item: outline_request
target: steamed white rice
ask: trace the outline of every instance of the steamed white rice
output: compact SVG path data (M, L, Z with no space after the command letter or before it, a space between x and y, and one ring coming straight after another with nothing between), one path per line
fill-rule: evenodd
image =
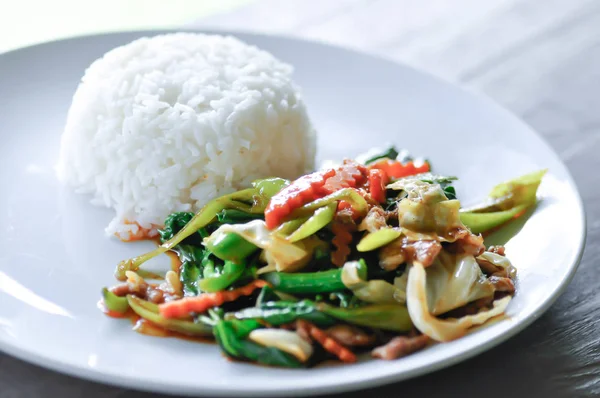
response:
M294 178L314 167L315 135L298 89L291 78L293 67L278 60L270 54L235 38L212 35L178 33L140 39L110 51L88 68L74 96L63 135L58 171L61 179L81 192L93 194L92 203L114 208L116 215L105 231L125 239L138 233L139 227L151 230L163 223L165 217L172 212L197 210L210 199L247 186L254 179L269 176Z

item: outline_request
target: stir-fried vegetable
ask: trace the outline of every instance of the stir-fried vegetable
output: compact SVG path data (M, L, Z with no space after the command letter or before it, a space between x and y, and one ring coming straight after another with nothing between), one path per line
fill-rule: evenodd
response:
M339 291L346 288L341 279L342 269L333 269L335 270L322 271L311 273L294 273L272 272L263 275L263 279L267 281L276 289L285 293L298 294L312 294Z
M500 184L493 188L486 201L466 209L461 210L460 217L463 223L469 227L475 233L484 232L499 226L517 217L536 204L537 190L547 170L540 170Z
M341 165L304 176L292 182L278 178L258 180L249 188L214 199L196 213L179 212L169 215L159 233L162 244L154 251L119 263L116 277L127 282L102 291L102 303L107 313L116 317L134 313L159 328L191 336L213 336L228 357L270 365L294 368L309 366L331 357L347 363L356 362L357 349L375 348L372 355L389 359L421 349L430 341L450 341L466 334L469 328L504 312L515 289L516 268L511 264L502 247L485 248L480 233L498 227L534 207L537 191L545 171L536 172L497 185L482 204L462 209L453 185L456 178L430 173L430 163L415 161L393 147L364 157L362 163L346 159ZM161 284L150 280L159 277L140 268L143 263L167 251L176 253L181 263L177 272L169 271ZM406 344L407 350L398 349L397 344Z
M126 313L129 309L129 304L126 297L121 297L117 296L112 292L106 288L102 289L103 304L108 311L117 313L122 314Z

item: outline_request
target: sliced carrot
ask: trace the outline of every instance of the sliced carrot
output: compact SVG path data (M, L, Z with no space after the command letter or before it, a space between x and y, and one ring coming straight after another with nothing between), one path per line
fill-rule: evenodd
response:
M164 303L159 305L159 311L162 316L166 318L182 318L190 316L193 313L202 313L213 307L217 307L226 302L231 302L236 300L240 297L249 295L257 289L269 284L262 280L255 280L248 285L229 291L221 291L213 293L204 293L194 297L189 297Z
M350 245L353 239L352 232L356 229L356 225L353 223L344 223L338 220L334 220L332 224L331 229L334 235L332 242L336 249L331 254L331 260L334 265L341 267L345 264L347 258L351 252Z
M302 320L297 321L298 328L302 329L309 334L311 338L318 342L324 349L337 357L343 362L348 363L353 363L357 361L356 355L347 348L337 341L329 336L327 333L308 321Z

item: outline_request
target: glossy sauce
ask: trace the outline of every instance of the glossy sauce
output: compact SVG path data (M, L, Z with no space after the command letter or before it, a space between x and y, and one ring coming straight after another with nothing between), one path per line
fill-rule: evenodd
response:
M207 343L211 344L216 343L214 339L207 337L190 336L176 332L167 330L137 315L134 311L130 309L125 313L120 313L115 311L111 311L106 308L100 299L98 306L104 314L112 318L121 319L128 319L133 326L133 330L141 334L157 337L166 337L177 338L199 343Z

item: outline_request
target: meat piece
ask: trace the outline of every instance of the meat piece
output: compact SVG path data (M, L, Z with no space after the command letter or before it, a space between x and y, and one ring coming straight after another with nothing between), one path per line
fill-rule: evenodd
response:
M122 283L111 288L110 291L117 296L122 297L126 296L126 295L131 293L130 290L129 285L126 283Z
M430 266L438 255L442 248L441 244L437 241L431 240L409 241L407 237L401 237L385 246L379 252L379 265L384 269L388 271L394 270L400 265L406 262L410 262L417 261L423 264L424 268Z
M495 288L497 292L505 292L511 294L515 293L515 287L513 282L511 278L506 277L494 276L490 276L489 280Z
M464 316L477 314L480 310L484 309L491 308L492 304L494 300L494 295L476 300L463 306L448 312L442 316L445 318L460 318Z
M502 268L497 266L491 262L483 258L477 256L476 260L482 271L487 274L490 275L503 270L502 269Z
M358 328L348 325L343 325L342 324L333 326L326 330L326 333L331 337L340 343L347 346L369 346L374 344L376 340L376 336L372 334L368 334L364 331Z
M481 255L485 251L485 247L483 243L483 237L480 235L474 235L468 231L464 230L466 233L460 233L455 234L456 240L446 246L446 251L457 254L463 254L461 253L477 256Z
M111 292L120 297L123 297L127 295L133 295L141 299L146 300L157 304L162 303L165 299L165 293L160 289L147 283L141 278L138 280L131 280L126 283L120 284L110 289Z
M158 304L163 302L165 298L165 295L163 291L159 289L148 289L147 294L147 300L153 303Z
M363 231L374 232L382 228L387 227L386 212L382 208L378 206L373 206L369 211L358 227L358 231Z
M402 336L395 337L386 344L375 348L372 352L372 356L380 359L391 360L406 356L422 349L427 345L430 339L427 335L419 335L414 337Z
M505 247L500 245L496 245L498 246L490 246L487 251L490 252L497 254L501 256L505 256Z

